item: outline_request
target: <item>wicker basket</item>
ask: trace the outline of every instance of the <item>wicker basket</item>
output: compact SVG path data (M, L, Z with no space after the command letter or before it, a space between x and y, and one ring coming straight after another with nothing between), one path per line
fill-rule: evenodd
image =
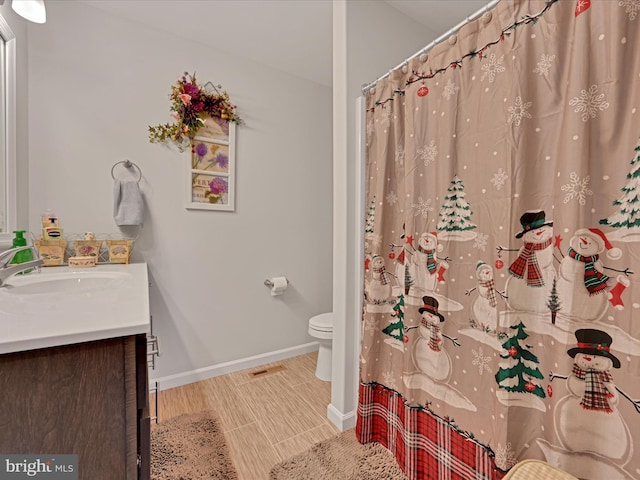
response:
M56 266L63 265L65 258L65 254L67 246L67 240L61 239L39 239L34 242L39 253L40 258L43 260L43 266Z
M102 242L101 240L74 240L75 256L82 257L89 256L93 256L97 259L99 255Z
M109 256L109 263L117 263L128 264L132 252L133 240L126 240L123 239L119 240L106 240Z
M528 459L516 464L502 480L578 480L576 477L564 471L545 462L538 460Z

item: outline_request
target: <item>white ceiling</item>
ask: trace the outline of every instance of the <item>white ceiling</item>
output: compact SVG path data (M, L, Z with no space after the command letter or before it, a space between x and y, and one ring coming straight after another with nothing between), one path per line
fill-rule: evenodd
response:
M80 0L87 4L115 15L130 19L196 42L210 45L218 51L246 58L327 86L331 86L332 56L332 0L93 0ZM439 36L468 16L485 6L488 0L383 0L388 4L420 23ZM430 43L432 39L425 39L425 45Z

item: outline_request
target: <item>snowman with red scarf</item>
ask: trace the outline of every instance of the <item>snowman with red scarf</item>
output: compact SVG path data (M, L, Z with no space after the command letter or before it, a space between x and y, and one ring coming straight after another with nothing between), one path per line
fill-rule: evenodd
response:
M365 283L365 290L366 298L372 303L376 305L386 304L392 293L392 287L391 280L392 274L386 271L384 260L380 255L374 255L371 259L370 263L371 273L371 280Z
M621 362L611 351L612 337L605 332L594 329L580 329L575 332L577 345L566 352L574 361L572 372L568 377L566 384L569 395L560 400L556 406L555 427L559 439L565 449L572 452L589 452L609 458L613 460L626 462L632 454L632 441L629 429L617 407L620 398L611 373L612 368L620 368ZM552 377L566 378L552 373Z
M514 236L518 239L522 238L524 245L518 251L518 256L509 269L510 276L505 286L508 306L517 311L548 313L547 303L552 288L556 273L553 263L553 221L546 221L546 216L544 210L532 210L524 213L520 220L523 230ZM506 248L498 247L498 254Z
M435 291L439 283L444 281L444 271L450 267L446 260L438 258L437 254L443 251L444 247L438 240L436 232L424 232L418 240L418 246L413 253L411 259L411 275L415 282L410 291L411 296L420 296L425 293Z
M451 374L452 365L450 357L443 347L444 338L451 340L455 346L460 346L457 338L453 338L443 333L441 323L445 321L444 316L438 311L439 303L434 297L423 296L423 306L417 310L423 318L418 326L417 325L419 335L414 345L413 354L414 363L420 372L437 381L447 381ZM416 327L409 327L408 330Z
M570 240L570 246L567 254L560 263L557 290L562 306L562 314L581 321L596 321L603 317L607 309L607 300L613 300L613 295L617 292L607 292L609 277L604 272L605 268L600 258L606 249L606 257L611 260L618 260L621 256L621 250L613 246L602 231L595 228L577 230ZM619 275L617 280L621 290L631 283L624 275ZM623 306L622 301L613 305Z
M483 331L496 332L498 325L498 321L497 300L498 296L504 299L505 295L495 288L494 275L492 267L481 261L476 264L476 270L477 286L465 291L465 295L470 295L473 291L477 291L477 296L472 303L471 310L473 317L480 326Z

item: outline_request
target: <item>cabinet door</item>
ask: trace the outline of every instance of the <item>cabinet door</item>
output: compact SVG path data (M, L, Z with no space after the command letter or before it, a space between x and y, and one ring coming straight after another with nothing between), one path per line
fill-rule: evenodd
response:
M14 454L77 454L80 480L97 480L130 479L130 461L128 457L126 400L132 395L127 393L127 352L134 344L134 337L126 337L4 355L0 355L0 452ZM137 459L134 459L133 470L136 474Z

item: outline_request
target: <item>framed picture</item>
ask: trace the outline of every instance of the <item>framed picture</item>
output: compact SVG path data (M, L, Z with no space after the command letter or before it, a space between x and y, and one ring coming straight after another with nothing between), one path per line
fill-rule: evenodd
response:
M192 140L189 166L186 178L186 209L192 209L234 211L235 189L235 135L236 123L210 117Z

